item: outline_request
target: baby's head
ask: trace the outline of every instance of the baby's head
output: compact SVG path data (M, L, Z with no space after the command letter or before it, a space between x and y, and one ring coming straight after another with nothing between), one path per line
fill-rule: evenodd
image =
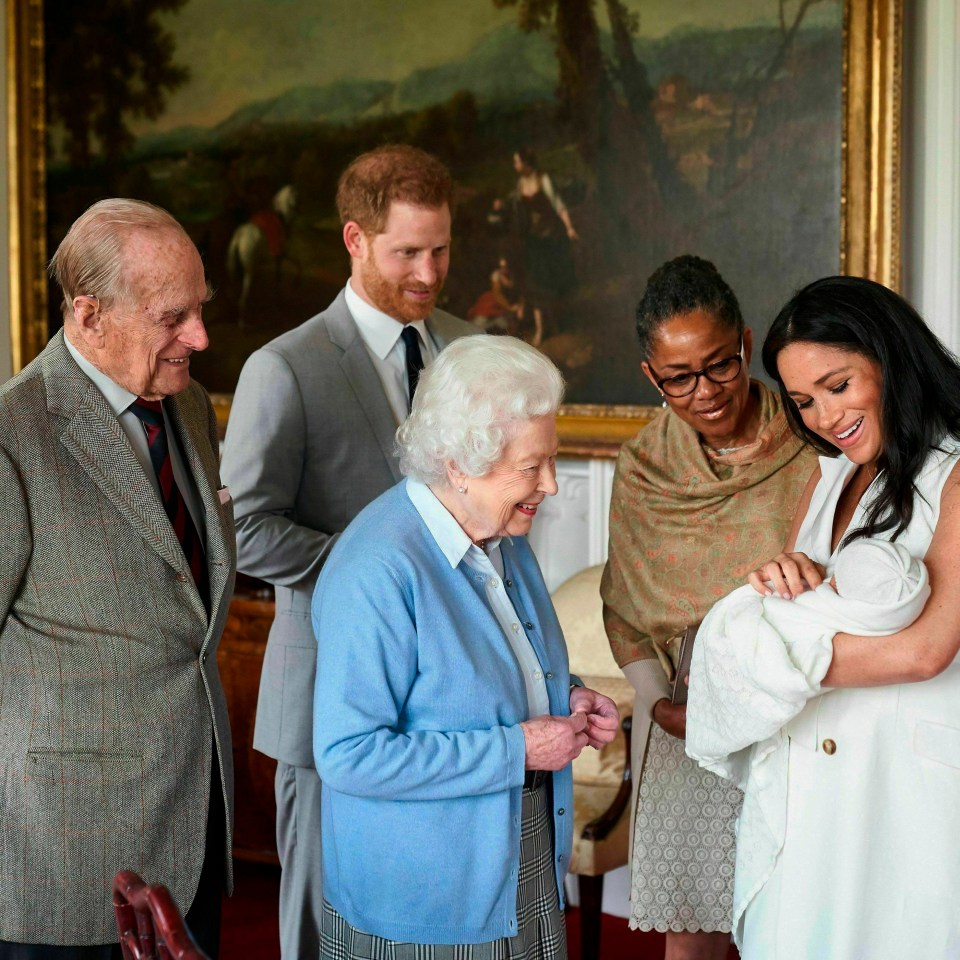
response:
M841 597L877 604L890 604L907 598L915 591L922 576L922 565L902 545L873 538L859 538L841 550L835 565L833 585Z

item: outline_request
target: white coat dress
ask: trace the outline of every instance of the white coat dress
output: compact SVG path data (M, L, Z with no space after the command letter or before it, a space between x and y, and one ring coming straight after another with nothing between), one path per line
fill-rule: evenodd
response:
M738 912L734 927L744 960L884 960L960 958L960 657L938 677L922 683L833 690L815 699L785 728L790 740L785 842L768 881ZM821 458L821 475L795 547L831 570L837 555L831 548L832 525L838 498L857 466L842 456L835 459ZM942 487L960 456L960 444L949 439L929 455L916 484L913 519L898 540L914 557L924 558L938 520ZM853 518L850 529L860 524L871 493L869 488ZM749 858L749 836L737 840L748 845L739 853Z

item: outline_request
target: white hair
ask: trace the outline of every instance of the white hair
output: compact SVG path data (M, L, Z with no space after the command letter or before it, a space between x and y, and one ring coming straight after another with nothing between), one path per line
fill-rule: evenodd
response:
M497 461L519 425L538 417L555 415L563 399L563 378L553 363L538 350L511 336L464 336L445 348L432 364L421 372L410 417L397 430L397 449L403 474L427 484L447 482L447 464L469 476L485 476Z
M65 319L72 316L74 298L79 295L97 296L101 308L108 308L117 300L122 300L129 295L124 276L124 244L134 231L173 231L189 239L184 229L174 217L165 210L144 201L122 198L109 198L93 204L73 223L51 260L48 269L51 276L59 285L63 294L61 309Z

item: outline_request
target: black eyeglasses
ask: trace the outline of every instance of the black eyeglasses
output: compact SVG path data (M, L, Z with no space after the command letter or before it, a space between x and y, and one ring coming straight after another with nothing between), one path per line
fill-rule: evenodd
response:
M657 387L665 394L673 398L688 396L696 390L700 377L705 377L713 383L722 384L735 380L741 372L743 356L743 344L741 340L740 352L736 355L718 360L697 371L686 372L671 377L656 379ZM657 376L656 372L648 362L651 371Z

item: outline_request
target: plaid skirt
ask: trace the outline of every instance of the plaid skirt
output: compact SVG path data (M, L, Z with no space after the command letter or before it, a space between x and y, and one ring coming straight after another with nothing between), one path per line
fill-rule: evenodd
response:
M564 916L560 909L555 877L553 832L551 810L551 793L548 784L536 790L522 790L521 847L517 898L518 932L515 936L478 944L418 944L393 941L365 933L351 926L328 902L324 900L320 934L320 960L567 960L567 949Z

